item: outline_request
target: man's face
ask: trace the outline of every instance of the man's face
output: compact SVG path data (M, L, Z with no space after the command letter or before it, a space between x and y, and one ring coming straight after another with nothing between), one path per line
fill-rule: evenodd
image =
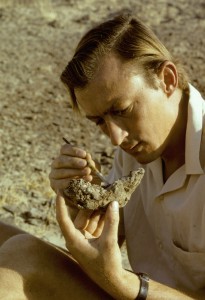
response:
M75 92L78 104L85 113L87 118L92 121L101 128L104 133L109 137L113 145L119 146L125 151L136 158L139 163L149 163L162 155L168 145L169 137L170 132L176 119L176 114L169 99L161 88L155 89L150 87L146 82L143 76L134 71L134 66L124 63L113 55L105 57L95 77L84 89L76 89Z

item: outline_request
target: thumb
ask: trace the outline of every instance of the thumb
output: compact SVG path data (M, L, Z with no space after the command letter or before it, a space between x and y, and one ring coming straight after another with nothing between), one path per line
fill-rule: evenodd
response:
M105 221L103 230L102 234L102 238L105 240L110 240L110 242L117 242L118 240L118 235L119 217L119 205L118 201L114 201L110 203L107 209L105 216Z

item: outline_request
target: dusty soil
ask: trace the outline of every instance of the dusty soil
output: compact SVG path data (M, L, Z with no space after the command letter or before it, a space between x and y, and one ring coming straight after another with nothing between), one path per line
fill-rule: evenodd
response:
M0 151L0 218L5 221L17 225L33 234L55 243L62 244L62 239L55 219L54 194L49 187L48 176L51 161L57 155L64 136L75 144L87 149L101 162L104 173L108 172L111 165L114 150L105 136L85 120L75 118L72 113L67 94L59 79L59 75L70 58L77 42L84 32L95 23L118 12L131 11L153 28L156 33L172 52L181 59L188 71L192 83L205 95L204 51L205 47L204 33L205 29L205 0L180 0L176 1L164 0L146 0L142 1L130 0L41 0L0 0L0 138L1 142Z

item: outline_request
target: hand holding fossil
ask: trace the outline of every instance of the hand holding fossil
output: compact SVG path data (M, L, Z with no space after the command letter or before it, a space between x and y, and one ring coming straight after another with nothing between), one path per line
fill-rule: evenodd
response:
M116 199L119 203L119 207L125 206L134 191L140 183L143 177L144 173L144 169L140 168L135 171L131 171L130 174L119 179L110 185L106 188L93 184L82 179L74 179L70 180L68 185L64 192L65 199L72 202L75 206L81 209L88 209L93 210L102 209L108 205L108 204Z

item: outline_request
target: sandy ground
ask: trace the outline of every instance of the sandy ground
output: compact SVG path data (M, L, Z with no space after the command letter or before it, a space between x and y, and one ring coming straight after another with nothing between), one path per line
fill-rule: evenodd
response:
M72 113L67 94L59 79L59 75L72 55L74 49L79 39L86 30L96 23L119 12L133 12L140 18L150 25L165 44L185 65L192 83L205 95L204 51L205 45L204 33L205 29L205 0L180 0L176 1L162 0L158 1L150 0L139 1L135 0L111 0L107 1L97 0L35 0L7 1L0 0L0 142L0 218L8 223L15 224L35 235L60 245L64 244L55 219L55 196L49 186L48 175L52 159L57 155L64 136L74 143L90 151L101 163L103 172L107 173L111 166L114 150L105 136L85 120L75 118Z

